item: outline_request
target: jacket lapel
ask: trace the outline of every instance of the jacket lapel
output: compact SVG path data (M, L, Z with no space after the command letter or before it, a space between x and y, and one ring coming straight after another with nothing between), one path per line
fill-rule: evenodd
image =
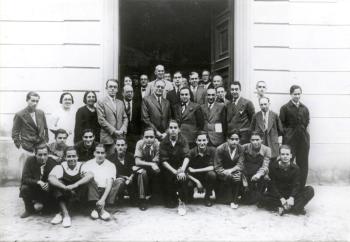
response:
M155 96L153 94L151 97L151 101L152 101L155 107L157 107L160 112L162 112L162 108L159 104ZM163 101L165 100L162 100L162 107L164 103Z
M215 116L215 112L216 114L217 108L218 108L216 103L214 102L213 106L211 110L208 108L209 112L208 119L210 122Z
M28 122L34 129L38 129L38 128L31 116L29 112L28 111L27 109L25 113L25 118ZM37 116L37 112L35 110L35 117Z
M114 113L116 114L116 110L117 112L116 108L116 104L108 97L106 97L106 104L113 112Z
M268 124L267 132L268 131L270 131L273 125L274 115L271 111L269 111Z
M264 131L264 123L262 111L259 111L257 115L257 122L261 130Z

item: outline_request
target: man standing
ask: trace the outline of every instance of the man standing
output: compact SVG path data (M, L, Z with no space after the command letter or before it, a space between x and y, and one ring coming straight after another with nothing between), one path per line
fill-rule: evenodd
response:
M147 75L146 74L142 74L140 77L140 92L135 94L136 98L137 98L141 100L146 96L146 92L147 88L149 85L149 80Z
M239 190L241 186L242 176L242 172L244 168L244 156L242 147L239 144L239 133L236 129L231 132L227 134L227 142L219 146L216 150L215 158L214 163L215 170L218 176L220 182L218 188L217 196L217 200L223 203L228 203L234 209L238 208L238 196Z
M307 178L308 172L308 159L310 143L310 138L308 130L309 120L310 122L309 110L304 104L300 102L300 98L302 93L301 87L297 85L293 85L290 89L291 100L286 104L281 107L280 112L280 119L284 128L283 143L288 145L292 148L292 152L300 169L300 179L301 189L305 186Z
M126 114L123 102L117 99L116 96L118 89L118 84L116 79L109 79L106 83L107 96L103 98L97 102L97 109L98 121L101 127L100 138L100 143L105 145L108 156L114 152L114 144L117 137L122 137L126 134L127 130L128 122L128 118Z
M53 186L53 194L59 204L60 210L51 221L52 224L57 224L62 223L63 227L71 227L71 218L68 209L69 205L74 199L82 203L86 190L86 186L83 186L90 181L92 177L92 173L85 174L85 176L81 176L81 167L82 163L78 162L78 158L77 153L74 147L69 147L65 150L64 159L65 161L60 164L61 165L56 165L50 173L48 179L49 183Z
M219 75L215 75L213 78L213 83L212 83L214 88L216 89L217 87L222 86L223 86L223 80L221 76Z
M139 140L141 133L142 126L141 123L141 101L134 98L134 94L133 87L129 85L125 85L123 89L123 100L125 108L125 111L127 115L128 119L128 125L127 134L126 138L129 152L134 153L135 149L136 142Z
M127 151L127 144L125 138L117 138L116 142L115 147L116 152L112 155L106 158L110 161L115 165L117 170L117 174L115 183L116 189L116 195L117 199L123 198L126 193L126 191L129 196L131 201L134 202L136 197L135 198L136 192L136 187L133 170L136 168L135 165L133 154Z
M45 144L41 144L34 148L35 156L29 156L26 161L24 165L21 182L20 191L20 197L23 199L25 207L25 212L21 216L21 218L25 218L29 216L36 211L40 211L44 205L48 205L49 199L50 197L48 181L48 176L51 171L57 164L54 160L48 157L48 149Z
M291 152L291 148L286 145L282 145L280 151L280 160L270 166L269 175L271 179L271 183L269 187L268 191L262 198L258 206L264 207L270 210L277 210L280 215L287 213L302 214L302 215L306 214L304 207L310 201L314 195L314 190L311 186L307 186L303 188L300 188L300 178L299 180L300 171L299 167L291 162L292 155Z
M114 204L117 190L114 182L116 178L116 168L114 164L110 161L106 159L106 151L103 145L100 144L95 147L95 158L83 164L81 170L83 175L88 173L92 173L93 175L88 185L88 201L92 207L92 211L90 215L92 219L96 219L100 218L103 220L110 220L110 215L105 209L105 204Z
M95 148L98 144L99 143L95 142L95 137L93 131L90 129L86 129L81 133L83 133L82 140L77 143L76 143L75 147L79 161L84 162L90 160L94 158L94 154Z
M182 83L182 76L181 72L178 71L174 73L173 78L174 89L168 92L166 98L170 103L171 107L172 107L175 105L180 103L180 91Z
M244 171L243 171L246 181L244 184L245 188L245 192L242 197L241 203L246 204L254 204L259 201L263 192L265 191L267 182L265 178L268 173L271 156L271 149L268 147L262 144L262 139L263 135L258 132L252 132L251 136L250 143L243 145L244 159Z
M195 182L200 193L204 186L205 192L204 202L205 206L209 207L213 205L210 199L210 195L211 195L215 184L216 178L216 174L214 171L214 165L215 147L208 147L208 138L207 133L202 131L198 133L196 141L197 146L191 149L189 157L190 161L188 167L188 171L190 175Z
M256 99L254 99L254 107L258 108L259 106L260 108L260 104L259 102L260 98L265 97L266 95L267 86L265 82L266 81L258 81L256 84Z
M221 145L224 141L226 126L225 128L226 110L224 104L215 102L215 89L211 88L207 88L207 103L201 105L201 109L203 116L204 123L203 130L208 132L209 141L209 145L217 147L217 146Z
M168 135L162 141L160 145L160 160L164 168L164 175L166 190L165 198L166 200L166 206L173 209L179 200L178 207L178 213L182 216L186 214L186 210L185 203L188 199L188 176L186 172L187 167L189 162L189 150L188 143L185 138L181 135L178 123L174 120L169 121Z
M263 144L271 148L271 156L272 160L275 160L279 154L279 147L282 143L282 139L283 129L281 122L277 114L269 109L270 101L268 97L263 97L259 99L261 111L257 112L253 117L251 125L251 131L255 131L259 132L263 134Z
M198 84L199 82L199 76L197 72L191 72L190 77L190 88L193 98L193 100L192 100L194 103L201 104L205 103L206 93L206 89Z
M240 132L241 136L240 142L243 144L249 143L250 135L250 125L255 111L253 103L249 100L244 98L240 96L241 90L241 84L238 82L233 82L230 86L231 95L233 96L232 102L227 105L227 124L228 132L232 131L232 130L236 129Z
M214 87L213 86L210 79L210 72L207 70L203 70L202 74L201 78L202 76L202 85L206 90L210 87Z
M180 91L180 95L181 105L176 105L174 113L175 118L180 126L181 132L187 141L191 148L195 146L195 141L197 132L203 129L203 116L199 105L190 101L190 89L187 87L182 87Z
M216 88L216 98L215 102L219 103L223 103L226 107L230 102L226 97L226 92L224 87L222 86L220 86Z
M155 130L157 139L162 139L166 136L166 131L169 119L170 119L171 115L170 103L167 99L163 98L163 94L165 86L165 82L162 80L156 80L155 83L155 91L153 95L144 98L142 102L142 119L146 127L151 127Z
M15 114L13 122L12 134L12 138L16 147L21 150L20 167L22 168L24 163L29 156L33 155L34 147L40 144L49 142L48 129L45 115L43 111L38 109L37 108L40 98L39 94L35 92L29 91L26 96L27 107L20 111Z
M164 92L163 93L163 97L166 98L167 93L172 90L173 90L173 85L170 81L166 80L165 80L164 76L165 70L163 65L157 65L155 68L155 74L156 78L154 81L150 82L147 88L146 92L146 96L152 95L155 92L156 88L155 83L156 85L156 81L162 80L165 84Z
M135 162L136 166L141 168L137 170L137 179L139 195L140 202L139 203L139 207L142 211L147 209L146 198L147 195L151 195L153 200L155 195L160 195L160 188L162 183L160 175L159 158L159 142L155 138L155 133L152 128L148 128L144 130L143 139L139 140L137 143L135 151Z

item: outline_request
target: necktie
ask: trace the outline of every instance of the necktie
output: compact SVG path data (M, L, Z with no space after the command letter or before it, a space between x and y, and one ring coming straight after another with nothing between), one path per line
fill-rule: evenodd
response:
M209 104L209 110L211 110L213 105L214 104Z
M266 115L266 113L263 114L264 127L264 131L266 131L268 126Z
M182 106L182 110L181 113L185 113L184 112L186 108L186 104L184 103L180 106Z
M127 101L126 106L126 113L128 117L129 120L130 118L130 101Z
M151 147L149 146L145 146L144 152L145 158L144 156L145 161L150 162L152 162L152 160Z
M161 107L161 98L159 97L157 97L158 102Z

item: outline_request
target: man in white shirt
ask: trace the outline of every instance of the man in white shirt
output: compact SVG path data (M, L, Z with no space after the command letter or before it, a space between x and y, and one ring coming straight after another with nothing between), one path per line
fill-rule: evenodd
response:
M93 178L90 182L88 188L88 200L94 208L91 213L91 217L94 219L98 219L99 217L104 220L108 220L110 217L110 215L105 209L106 202L108 204L113 204L115 201L117 191L114 183L116 176L116 168L114 164L105 158L106 156L106 151L103 145L101 144L96 146L94 154L95 158L85 163L84 164L81 169L82 173L83 174L91 172L93 174Z
M71 227L71 220L67 206L71 202L75 199L75 200L82 201L84 194L86 194L86 189L87 187L83 185L87 183L92 179L93 175L90 171L83 176L82 177L81 170L82 163L78 161L77 152L74 147L68 147L64 153L64 161L60 165L56 165L50 173L48 179L49 183L53 186L53 196L57 199L60 208L60 212L55 215L51 222L53 224L57 224L62 223L63 227Z

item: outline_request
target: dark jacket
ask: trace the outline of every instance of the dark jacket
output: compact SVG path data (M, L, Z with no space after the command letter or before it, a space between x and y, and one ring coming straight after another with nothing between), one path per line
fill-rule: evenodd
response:
M95 109L95 112L91 112L86 106L83 106L78 109L76 113L75 121L74 138L74 143L78 143L77 142L82 140L83 131L86 129L90 129L94 131L95 140L98 142L100 138L100 126L98 122L97 112Z
M232 167L237 167L238 170L243 171L244 167L244 157L243 150L242 146L238 145L234 156L232 160L231 157L229 153L229 146L227 142L217 147L215 155L214 164L214 168L217 173L219 177L224 176L223 173L224 170L234 168Z
M168 135L161 141L160 146L160 163L167 162L175 169L177 169L182 166L183 162L183 161L186 157L189 158L189 148L187 140L180 134L179 133L178 139L174 147L172 145Z
M250 129L250 125L255 111L253 103L249 100L242 97L240 97L238 101L237 106L235 103L231 102L226 106L227 114L227 132L229 132L235 129L241 131L249 131Z
M39 109L35 110L36 124L34 122L27 108L26 108L15 114L13 122L12 134L12 138L14 142L17 147L22 146L22 148L30 152L33 152L35 146L43 143L47 143L49 139L48 136L48 129L45 115L43 111Z
M46 182L48 181L48 176L51 171L58 163L56 163L53 159L49 157L44 168L44 170L42 176L41 175L41 166L38 162L35 156L29 156L24 165L24 167L22 173L21 185L36 185L39 180Z

